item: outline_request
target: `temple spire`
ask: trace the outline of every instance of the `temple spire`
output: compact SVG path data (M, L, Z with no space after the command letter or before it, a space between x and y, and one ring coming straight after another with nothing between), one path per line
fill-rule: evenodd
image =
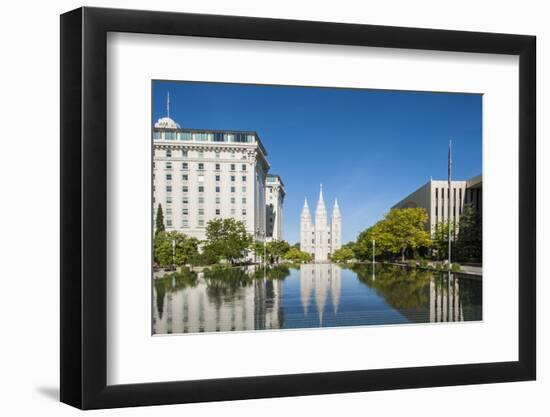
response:
M335 197L335 200L333 208L332 216L333 218L337 218L341 217L341 214L337 199Z
M302 219L308 219L308 221L311 217L309 206L307 200L307 198L305 198L305 199L301 215Z
M316 212L316 216L322 216L326 217L326 209L323 194L323 189L322 184L320 184L320 188L319 199L317 205Z
M167 117L170 118L170 96L168 91L167 94L166 105L167 113Z

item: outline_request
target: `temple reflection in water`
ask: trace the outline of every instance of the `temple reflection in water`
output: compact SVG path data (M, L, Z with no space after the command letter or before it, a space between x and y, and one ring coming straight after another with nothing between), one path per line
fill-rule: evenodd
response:
M481 320L481 280L469 278L456 274L386 266L359 265L346 268L327 263L302 265L298 268L277 267L265 270L254 266L215 271L174 273L156 280L154 284L153 333L158 334L208 332L369 325L386 324L426 323Z

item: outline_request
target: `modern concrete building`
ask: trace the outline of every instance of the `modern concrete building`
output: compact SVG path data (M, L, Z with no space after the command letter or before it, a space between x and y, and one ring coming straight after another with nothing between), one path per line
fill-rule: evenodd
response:
M266 182L270 166L267 160L267 153L257 133L249 131L207 130L183 128L169 117L169 101L167 101L167 117L160 118L155 124L153 130L153 195L154 219L160 204L163 210L166 231L176 230L199 239L205 239L205 232L208 221L215 218L233 218L244 222L247 232L254 236L255 240L264 240L268 235L266 208ZM278 181L275 211L277 215L273 220L277 224L276 233L282 237L282 222L284 190L280 177Z
M279 175L268 174L266 181L266 203L267 235L267 240L283 240L283 206L285 194L284 185Z
M429 229L433 234L436 224L443 222L447 222L449 214L449 196L450 198L450 220L458 225L465 204L469 204L475 209L478 216L482 215L482 174L465 181L451 181L451 186L449 189L449 184L447 180L431 180L393 206L392 208L407 208L422 207L427 211L429 219Z
M329 225L323 194L322 185L320 186L320 192L315 215L315 223L312 220L308 204L306 198L305 200L301 215L300 229L301 239L300 247L302 251L306 252L311 254L316 262L324 262L328 261L330 256L333 252L341 247L341 241L342 219L337 200L334 203L331 220Z

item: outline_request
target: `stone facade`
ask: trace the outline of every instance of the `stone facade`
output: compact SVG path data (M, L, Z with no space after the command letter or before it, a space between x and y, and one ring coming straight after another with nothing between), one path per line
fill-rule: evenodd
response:
M341 247L342 218L339 206L336 199L334 204L330 224L329 222L323 196L322 184L320 192L315 214L315 223L312 220L307 200L305 200L301 215L301 241L300 246L302 251L306 252L311 254L316 262L325 262L329 260L332 253Z
M270 166L267 160L267 153L257 133L248 131L230 131L206 130L182 128L178 123L168 117L163 117L155 123L153 131L153 215L155 220L159 205L162 207L166 230L176 230L201 240L205 239L205 232L208 221L215 218L233 218L245 224L247 232L254 236L254 240L263 240L269 235L268 226L266 192L267 187L266 182ZM277 177L280 184L275 209L278 227L274 230L278 236L282 236L282 221L284 192L281 179Z

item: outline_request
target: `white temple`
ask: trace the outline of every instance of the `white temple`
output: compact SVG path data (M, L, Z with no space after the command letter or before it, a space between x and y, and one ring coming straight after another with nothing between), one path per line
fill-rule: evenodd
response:
M322 184L321 183L319 198L316 209L315 216L315 224L312 220L307 200L305 200L301 215L301 242L300 246L301 250L311 254L316 262L324 262L328 261L330 256L333 252L341 247L341 232L342 220L340 211L337 200L335 198L330 224L329 222L323 196Z

